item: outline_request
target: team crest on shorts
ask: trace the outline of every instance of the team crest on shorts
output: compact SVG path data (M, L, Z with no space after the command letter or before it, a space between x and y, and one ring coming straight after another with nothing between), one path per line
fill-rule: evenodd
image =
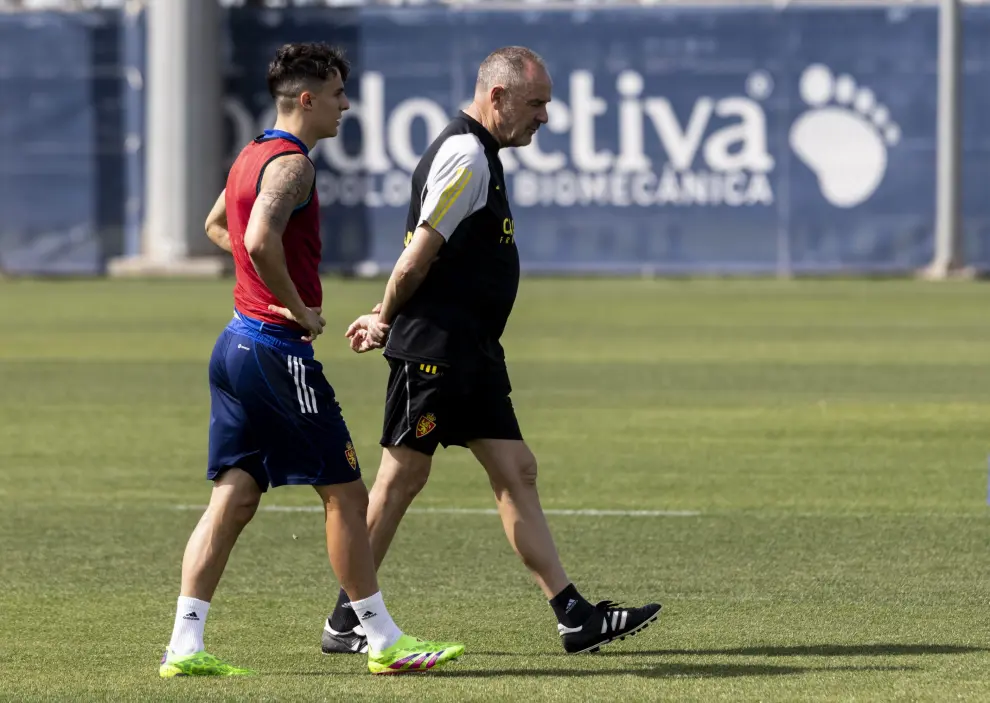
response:
M348 441L346 445L345 450L345 456L348 462L353 470L357 470L357 458L355 449L352 442Z
M427 413L419 418L416 430L416 437L421 438L433 430L436 426L436 417L431 413Z

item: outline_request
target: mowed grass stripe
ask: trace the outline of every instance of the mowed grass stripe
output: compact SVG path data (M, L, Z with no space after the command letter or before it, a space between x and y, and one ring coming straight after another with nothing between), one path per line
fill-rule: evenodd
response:
M596 656L564 657L551 611L504 538L484 473L464 450L438 452L432 479L403 525L380 572L386 600L400 625L414 635L463 640L469 652L457 666L436 676L380 681L369 676L360 657L323 657L318 634L336 592L311 489L277 489L264 500L289 511L261 511L242 537L211 609L206 633L211 651L262 673L244 681L159 681L155 669L171 630L182 550L199 513L175 505L202 506L210 494L204 473L208 408L206 365L214 340L230 316L230 281L4 281L0 290L0 559L0 700L561 700L985 700L990 686L990 636L983 625L990 589L987 455L990 448L990 322L985 285L882 281L685 281L525 280L505 340L523 433L539 459L541 498L549 511L614 511L621 514L549 514L567 572L590 599L664 603L657 626ZM331 327L316 348L345 411L368 484L375 476L386 370L380 355L351 355L341 337L348 322L380 299L382 283L327 280L324 311ZM634 514L661 510L702 513L683 517Z

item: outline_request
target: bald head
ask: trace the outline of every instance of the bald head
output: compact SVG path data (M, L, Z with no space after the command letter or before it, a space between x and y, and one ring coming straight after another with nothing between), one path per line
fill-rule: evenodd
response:
M476 93L484 94L489 92L496 86L502 86L508 90L512 90L532 81L538 73L547 74L546 66L542 58L530 49L518 46L510 46L498 49L490 54L482 63L478 72L476 84Z

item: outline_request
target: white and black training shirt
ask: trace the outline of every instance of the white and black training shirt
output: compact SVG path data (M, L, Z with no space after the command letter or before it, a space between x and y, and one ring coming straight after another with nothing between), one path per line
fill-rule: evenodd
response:
M385 351L386 356L413 361L453 364L459 359L480 356L495 362L505 361L500 339L513 306L519 283L520 265L502 165L498 157L499 145L493 136L477 121L461 111L426 150L413 174L406 238L407 246L415 230L424 222L446 238L423 283L394 319Z

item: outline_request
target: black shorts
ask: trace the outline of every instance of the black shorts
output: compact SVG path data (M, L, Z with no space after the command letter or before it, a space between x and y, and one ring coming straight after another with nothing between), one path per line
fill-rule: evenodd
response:
M389 358L390 369L381 446L404 446L432 456L438 445L466 447L468 441L480 439L498 439L521 440L522 436L509 395L511 390L505 365L471 361L443 366Z

